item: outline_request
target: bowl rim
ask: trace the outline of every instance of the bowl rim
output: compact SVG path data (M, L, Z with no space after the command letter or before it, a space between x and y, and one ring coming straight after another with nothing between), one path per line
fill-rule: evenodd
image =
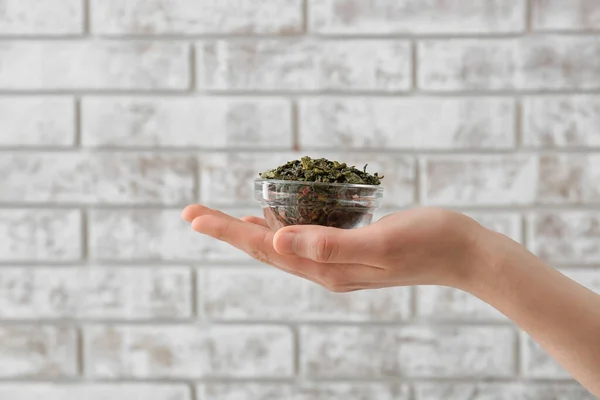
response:
M336 183L322 182L306 181L288 180L266 179L262 178L258 178L253 181L256 183L269 183L292 184L302 186L310 186L317 185L337 187L352 188L364 188L377 189L377 191L383 191L383 185L352 184L348 183Z

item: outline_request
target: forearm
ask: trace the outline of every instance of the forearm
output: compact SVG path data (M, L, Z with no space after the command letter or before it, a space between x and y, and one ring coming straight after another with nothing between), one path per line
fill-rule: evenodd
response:
M597 396L600 396L600 296L571 280L543 262L518 244L503 236L488 231L488 237L484 237L479 259L473 273L463 289L471 293L496 308L527 332L549 353L584 386Z

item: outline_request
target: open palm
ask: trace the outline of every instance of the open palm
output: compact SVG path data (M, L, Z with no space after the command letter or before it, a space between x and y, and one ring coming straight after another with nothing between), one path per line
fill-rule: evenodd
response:
M473 246L468 245L477 240L477 229L485 229L471 219L461 214L446 210L430 208L423 208L394 213L365 228L345 230L316 226L290 226L273 233L262 218L246 217L239 219L201 205L189 205L183 212L183 218L198 232L228 243L250 255L254 259L319 284L334 292L347 292L356 290L420 284L449 284L452 277L460 275L462 262L468 257L475 257L469 251Z

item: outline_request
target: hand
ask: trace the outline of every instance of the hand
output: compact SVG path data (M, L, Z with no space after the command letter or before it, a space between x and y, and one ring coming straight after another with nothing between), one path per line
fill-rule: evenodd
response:
M392 214L369 226L357 229L345 230L316 226L290 226L273 233L262 218L246 217L239 219L201 205L190 205L183 212L183 217L196 231L226 242L247 253L257 260L319 284L335 292L347 292L356 290L410 285L433 284L459 287L462 280L466 279L470 273L470 268L479 257L478 244L485 229L473 220L462 214L442 209L421 208Z
M356 290L394 286L433 284L456 287L477 296L503 313L532 336L587 388L599 396L600 356L600 296L572 281L527 251L524 247L504 236L486 229L471 219L461 214L441 209L421 208L392 214L369 226L359 229L345 230L315 226L290 226L273 233L262 218L250 217L238 219L200 205L192 205L184 210L183 217L196 231L227 242L249 254L256 259L317 283L335 292L347 292Z

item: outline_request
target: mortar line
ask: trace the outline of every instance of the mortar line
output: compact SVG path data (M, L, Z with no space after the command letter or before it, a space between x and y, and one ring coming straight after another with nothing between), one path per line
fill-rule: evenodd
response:
M84 377L85 373L85 351L83 327L77 325L76 329L77 339L76 345L77 357L77 373L79 377Z
M297 385L301 383L302 377L302 371L300 359L301 357L301 343L299 327L296 325L291 325L290 328L292 330L293 346L293 372L295 379L295 384Z
M305 35L309 33L309 27L310 9L309 0L302 0L302 19L303 17L302 26L302 31Z
M196 80L197 80L196 73L196 49L194 44L190 42L189 47L189 57L190 79L189 93L194 93L196 90L197 85Z
M88 231L89 219L88 210L84 209L80 210L81 220L81 258L82 264L86 265L89 264L90 259L89 256L89 244Z
M515 132L513 133L513 137L515 141L515 147L518 149L524 147L523 140L523 106L522 101L524 100L520 97L516 97L514 104L514 111L515 115L514 128Z
M521 244L526 248L530 250L529 247L529 241L527 236L528 230L528 219L526 213L521 213L520 216L520 230L522 241L521 239Z
M416 388L414 382L407 382L409 390L408 397L411 400L416 400L417 393L416 392Z
M418 302L419 295L418 293L418 289L415 285L410 288L410 299L411 303L410 312L411 313L410 320L411 323L418 320L419 311Z
M532 0L526 0L525 19L525 31L527 36L531 36L534 32L532 28L533 22L533 7Z
M83 31L85 35L90 35L91 33L91 5L90 0L83 0Z
M324 89L320 90L292 89L265 89L197 90L191 91L187 88L158 88L150 90L142 88L136 89L123 89L115 87L103 89L89 88L85 89L47 89L43 88L29 89L12 89L0 88L0 97L26 97L37 96L42 97L65 96L102 97L143 97L160 99L165 98L193 98L220 97L235 99L242 98L260 99L277 97L286 99L308 97L312 98L316 97L325 99L330 98L370 98L392 99L451 98L515 98L520 96L537 97L595 96L600 95L600 87L596 88L574 89L567 88L553 89L483 89L476 91L459 89L455 90L433 90L429 89L416 91L406 90L389 91L385 90L334 90Z
M600 146L588 147L579 146L550 148L536 147L516 148L512 147L496 148L458 148L454 149L448 148L442 149L429 147L425 148L399 148L387 147L357 148L315 147L308 146L302 147L302 151L326 152L341 154L358 154L366 156L401 157L421 158L426 157L438 157L459 158L465 156L529 156L536 157L540 155L549 156L567 154L591 155L600 152ZM94 155L98 156L116 153L138 155L170 155L184 157L203 157L213 155L218 153L233 156L242 153L250 155L268 155L276 152L295 153L287 147L270 148L266 147L256 148L210 148L198 146L176 147L153 147L149 146L127 147L117 146L90 148L83 148L75 150L71 147L29 146L25 147L17 146L5 146L0 148L0 154L7 153L11 155L16 153L36 155L40 153L55 154L64 153Z
M354 321L350 320L335 320L261 319L257 318L251 319L237 319L226 320L220 319L200 320L192 317L170 318L148 318L135 320L120 318L42 318L16 319L6 318L2 320L2 326L35 326L41 324L49 326L60 326L66 324L72 324L80 327L112 325L127 328L155 326L170 327L187 327L202 329L207 326L218 327L243 327L247 326L276 327L282 327L297 328L299 333L300 327L327 328L351 328L368 329L372 328L385 329L402 329L410 327L443 328L487 328L491 329L504 328L514 329L514 325L509 319L490 319L472 320L461 318L451 320L424 318L419 318L412 320L391 320L387 321L371 320Z
M192 176L193 181L192 185L193 189L193 194L192 198L196 203L200 203L203 195L202 191L201 172L201 161L198 152L194 151L194 157L193 162L194 166L193 168L194 170ZM164 206L160 208L164 210ZM175 207L180 208L181 206Z
M551 29L542 31L518 32L511 32L439 33L407 34L400 33L382 34L376 33L370 34L366 33L348 34L324 34L308 32L287 33L283 36L279 34L254 34L250 35L242 33L200 34L163 34L159 35L145 34L94 34L94 37L100 41L113 42L117 41L126 42L144 41L155 42L163 42L167 41L176 42L212 40L227 40L239 42L247 42L263 40L296 41L300 39L312 41L343 40L371 40L375 41L388 40L435 40L439 41L462 40L477 40L481 41L490 40L521 39L532 37L539 37L550 36L592 38L597 36L597 32L588 30L571 31L556 29ZM0 34L0 42L18 41L23 42L61 42L66 40L73 41L84 41L90 38L79 34L69 34L49 36L45 35L26 35L20 34L12 35Z
M301 151L300 127L299 114L299 105L296 100L293 100L291 104L292 109L291 110L292 114L291 116L292 122L291 120L292 126L292 151L297 152Z
M520 339L521 335L519 331L515 332L516 338L514 351L515 363L515 370L514 372L516 377L522 377L522 373L521 356L522 356L521 341Z
M199 292L199 286L198 282L199 276L197 269L193 267L189 267L191 272L190 273L191 284L190 291L191 289L190 297L191 303L192 301L191 308L191 314L192 318L196 319L200 318L199 312L202 308L200 304L201 299L201 295Z
M419 65L418 60L419 55L418 48L418 44L416 40L411 40L411 62L410 66L411 70L411 91L415 93L419 91L418 76L418 69Z
M74 108L75 106L74 112L75 116L74 125L74 132L75 136L74 141L74 148L82 148L82 127L81 104L81 99L78 95L74 100ZM1 152L1 147L0 150Z
M413 160L414 166L414 181L413 190L414 188L413 200L416 205L421 205L422 201L421 194L422 187L423 171L421 171L421 164L420 160L423 154L415 155L415 159Z
M7 383L42 383L75 384L89 383L104 384L149 384L170 385L174 384L185 385L208 384L225 384L229 383L244 384L271 384L294 385L295 381L289 377L268 377L260 376L244 378L230 378L214 376L200 376L195 378L186 378L182 377L164 378L147 377L139 378L128 377L114 378L63 377L53 378L6 377L0 378L0 384ZM569 378L528 378L524 381L518 377L483 376L479 377L467 377L463 376L451 377L412 377L402 376L382 377L378 376L370 377L362 377L345 375L334 377L311 377L306 383L319 384L351 383L366 384L381 384L388 385L404 384L408 385L437 383L442 384L487 384L491 383L504 384L510 384L524 382L528 384L554 384L574 386L578 385Z
M198 396L195 382L189 382L188 385L188 387L190 395L190 400L198 400Z

